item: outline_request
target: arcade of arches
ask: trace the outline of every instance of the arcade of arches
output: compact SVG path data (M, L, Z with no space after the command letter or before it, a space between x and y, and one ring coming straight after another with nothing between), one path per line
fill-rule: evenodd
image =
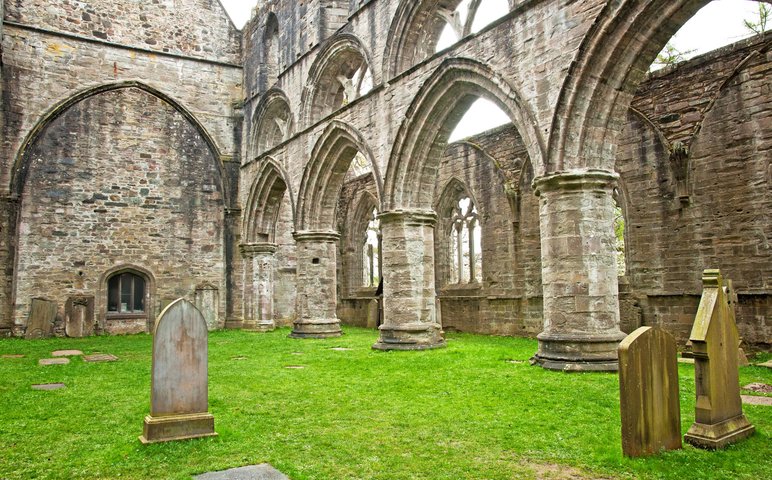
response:
M218 2L186 0L162 7L126 0L80 3L35 0L3 4L2 126L0 250L0 332L20 336L32 328L44 335L74 332L127 333L147 330L164 305L183 295L198 304L211 328L240 328L260 332L291 325L294 339L340 336L342 325L378 327L377 350L411 350L443 347L445 330L538 337L537 363L548 369L615 370L617 343L639 325L663 325L685 341L699 301L703 268L720 268L736 285L738 326L745 341L766 349L772 342L772 221L772 112L768 79L772 66L771 37L763 34L652 74L647 69L667 41L708 0L370 0L297 2L288 0L262 0L244 31L237 31ZM456 142L447 141L471 104L482 98L494 103L511 123ZM56 303L56 318L31 318L32 298ZM493 3L506 12L486 25L481 13ZM89 305L75 315L71 305ZM89 328L74 328L75 317Z

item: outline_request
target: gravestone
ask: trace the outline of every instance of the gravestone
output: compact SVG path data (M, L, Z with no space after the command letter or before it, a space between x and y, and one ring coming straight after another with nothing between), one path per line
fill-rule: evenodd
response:
M68 298L65 308L65 332L68 337L79 338L93 335L94 331L94 306L95 300L93 296L80 296Z
M724 447L752 435L755 430L743 413L740 395L738 364L738 338L733 316L728 303L719 270L705 270L703 276L703 293L690 337L695 363L696 402L695 411L695 422L690 428L685 436L685 441L699 448L717 449Z
M377 328L379 324L380 308L380 302L376 299L371 299L368 305L367 316L367 328L371 328L373 329Z
M57 358L53 358L41 359L37 362L42 366L59 365L65 365L70 363L70 359L63 357L59 357Z
M218 308L219 300L219 290L214 286L210 284L204 284L196 287L195 294L195 305L197 308L203 315L209 330L216 330L219 326Z
M53 326L57 313L57 303L48 300L36 298L32 299L27 328L25 334L25 338L29 339L46 338L52 336L53 332Z
M618 349L619 359L620 400L622 427L622 444L624 455L631 457L644 456L681 448L680 409L676 342L672 335L659 328L649 327L640 327L622 341Z
M118 360L117 356L110 354L98 353L83 356L83 360L90 363L109 362L113 362Z
M214 418L208 411L208 330L204 316L193 304L182 298L171 303L161 314L155 326L153 341L151 401L150 415L146 416L140 441L145 444L210 436L214 436Z

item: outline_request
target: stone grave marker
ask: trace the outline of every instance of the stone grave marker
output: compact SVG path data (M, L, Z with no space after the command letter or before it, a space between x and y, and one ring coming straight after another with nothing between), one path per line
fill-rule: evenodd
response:
M62 383L50 383L48 384L35 384L30 387L34 390L47 391L62 389L66 388L66 385Z
M695 361L695 374L696 392L695 421L685 436L685 441L697 447L712 449L722 448L752 435L755 430L743 413L740 395L738 363L738 337L733 315L725 295L722 278L719 270L705 270L703 274L703 293L690 337Z
M78 356L83 355L83 352L79 350L58 350L51 353L52 357L61 357Z
M98 353L83 356L83 360L90 363L107 362L113 362L118 360L117 356L110 354Z
M27 329L24 337L28 339L45 338L52 336L53 332L53 326L57 313L57 303L48 300L35 298L31 303Z
M252 466L240 467L218 472L212 472L200 475L194 476L194 480L290 480L288 477L268 464L261 464Z
M151 402L150 415L145 416L143 434L139 439L144 444L203 437L214 436L214 418L208 411L208 332L206 320L200 311L186 299L178 299L165 308L156 322L153 340Z
M69 358L61 357L57 357L59 358L54 358L40 359L38 363L43 366L54 365L62 365L69 364L70 362Z
M94 332L94 310L95 298L92 296L69 297L65 307L65 332L67 336L77 338L91 336Z
M368 305L367 314L367 328L370 328L374 329L378 327L380 312L380 305L378 299L371 299Z
M620 400L622 427L622 444L624 455L631 457L644 456L681 448L680 409L676 342L672 335L659 328L649 327L641 327L624 339L618 348L619 360Z

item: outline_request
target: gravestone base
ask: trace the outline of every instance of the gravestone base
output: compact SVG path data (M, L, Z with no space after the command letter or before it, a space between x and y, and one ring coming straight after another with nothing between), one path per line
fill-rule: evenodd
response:
M293 330L289 335L290 338L306 339L322 339L338 337L342 335L340 324L340 320L336 318L330 319L305 319L294 322L293 326Z
M749 437L755 432L755 427L749 423L744 414L738 416L713 425L709 425L698 423L694 423L690 428L684 438L686 442L696 447L710 450L721 449L729 445Z
M212 414L208 413L197 413L195 414L184 414L159 417L146 416L144 422L143 435L138 438L144 444L148 444L205 437L218 436L214 429L214 418Z

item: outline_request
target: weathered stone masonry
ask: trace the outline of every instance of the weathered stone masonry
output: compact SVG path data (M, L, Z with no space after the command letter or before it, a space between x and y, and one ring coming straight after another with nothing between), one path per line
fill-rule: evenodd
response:
M474 34L465 24L461 41L437 54L433 48L445 24L439 9L455 10L461 0L263 1L240 36L215 0L171 0L152 5L133 2L5 2L2 81L4 218L0 254L4 255L3 325L24 331L29 301L43 290L61 306L74 294L104 299L104 276L126 267L152 278L153 309L175 294L217 305L217 325L258 330L293 324L293 337L338 336L340 322L362 325L372 322L373 286L362 286L362 238L373 208L379 213L383 282L378 349L420 349L444 346L443 327L473 332L539 336L538 362L549 369L616 369L616 345L623 333L641 325L664 325L680 336L690 330L703 268L722 268L738 287L740 330L747 342L770 344L770 171L769 39L762 36L646 79L646 69L665 43L708 0L546 0L510 0L510 13ZM482 234L481 281L450 283L449 208L462 194L474 201ZM479 96L496 102L513 122L508 127L447 146L452 127ZM626 219L626 272L617 279L613 214L618 203ZM142 217L149 195L158 207L150 219ZM103 179L90 165L119 172ZM105 314L98 302L95 317Z

